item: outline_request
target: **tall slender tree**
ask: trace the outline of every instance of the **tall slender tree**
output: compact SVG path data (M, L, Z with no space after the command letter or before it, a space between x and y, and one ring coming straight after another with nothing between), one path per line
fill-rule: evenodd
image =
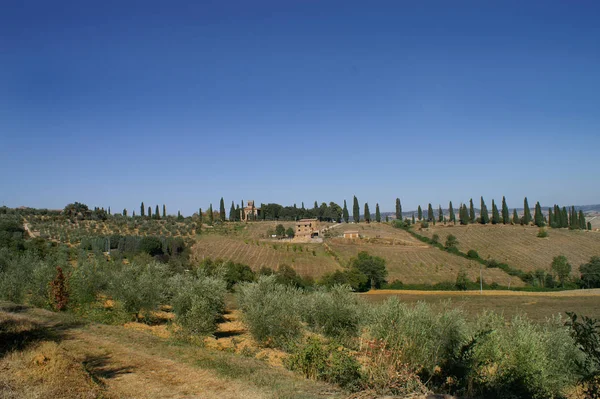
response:
M399 198L396 198L396 219L402 221L402 209L401 202Z
M214 221L214 217L212 204L210 204L208 210L207 215L208 223L209 225L213 225Z
M480 223L485 225L489 223L489 214L484 200L482 196L481 195L480 210Z
M365 203L364 208L364 218L366 223L370 223L371 217L369 208L368 203Z
M230 222L234 222L236 218L235 217L235 208L234 201L232 201L229 214L229 220Z
M503 224L509 224L510 222L509 210L506 203L505 197L503 195L502 202L502 218Z
M449 214L449 221L455 224L456 223L456 219L452 203L452 201L449 201L449 210L448 208Z
M347 207L346 200L344 200L343 213L343 219L345 223L348 223L349 221L349 213Z
M127 217L127 209L123 209L123 213L122 211L123 216Z
M439 205L438 214L438 220L440 223L444 221L443 211L441 205Z
M220 202L219 215L221 222L225 222L226 218L226 213L225 208L224 201L223 197L221 197Z
M541 227L545 226L544 216L543 215L541 207L539 201L537 201L535 206L534 215L534 222L536 226Z
M143 218L145 215L145 209L144 202L141 203L140 212L140 214Z
M561 225L563 228L567 228L569 227L569 223L568 214L566 207L563 206L561 212Z
M111 215L111 208L109 205L108 210L108 215Z
M514 209L513 210L513 215L512 220L513 224L518 224L520 221L516 208Z
M492 224L499 224L500 222L500 218L499 211L495 203L494 199L492 199Z
M586 223L585 216L582 210L579 210L579 217L578 215L579 227L580 229L585 230L586 228Z
M423 214L421 206L419 204L418 209L418 214L417 212L418 217L418 219L420 222L423 218Z
M468 210L467 209L466 204L462 204L459 211L459 220L461 225L468 225L470 220L470 218L468 214Z
M148 206L147 215L150 220L152 217L152 213L151 208L152 207Z
M430 222L434 222L435 220L433 209L431 203L429 203L428 206L428 211L427 220Z
M155 219L159 220L160 218L160 214L159 207L160 206L156 205L154 217L155 217Z
M376 208L375 219L377 223L380 223L381 221L381 216L380 212L379 205L380 204L376 203Z
M415 216L413 211L412 218L412 223L414 226L415 222Z
M525 197L524 200L524 209L523 224L525 225L529 225L532 219L530 209L528 203L527 197Z
M354 196L353 203L353 219L355 223L359 223L360 219L360 209L358 201L356 196Z
M472 198L470 199L469 212L470 223L474 223L476 222L476 218L475 213L474 206Z
M556 227L556 223L553 211L552 212L552 208L549 207L548 210L548 224L551 225L549 226L554 228Z
M163 204L163 209L162 207L163 211L163 218L166 218L166 206L167 205Z
M237 206L236 204L236 210L234 218L235 221L240 221L241 219L241 211L239 203Z

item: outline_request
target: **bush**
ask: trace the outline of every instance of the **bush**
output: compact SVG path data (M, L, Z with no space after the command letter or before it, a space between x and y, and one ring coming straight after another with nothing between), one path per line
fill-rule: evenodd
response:
M538 238L545 238L549 236L549 235L546 229L542 228L540 228L537 235Z
M340 338L353 337L359 334L360 314L360 305L357 298L349 286L337 285L329 289L327 288L321 288L315 292L305 295L302 312L304 321L317 332L322 333L328 337Z
M193 277L187 276L177 275L170 279L169 283L172 296L172 303L177 322L182 328L184 333L188 334L209 335L216 331L218 322L221 318L225 310L225 296L227 289L227 283L222 279L206 276L202 272Z
M288 348L301 335L302 327L299 308L301 292L297 288L277 283L274 276L261 276L256 283L244 283L239 285L237 291L237 299L245 321L252 336L262 345L269 347Z
M470 282L465 271L460 271L457 275L455 286L456 290L467 290Z
M70 298L74 305L81 306L95 302L98 294L106 290L111 279L111 270L106 266L106 262L98 262L96 259L90 260L85 259L76 266L70 275L69 280L69 286Z
M421 224L421 228L424 229L430 228L429 227L429 222L425 221L422 221Z
M294 348L291 354L285 361L286 367L303 375L307 378L314 380L319 380L339 385L352 391L360 390L361 384L360 364L358 362L346 348L334 343L326 344L314 337L308 339L307 343Z
M436 313L428 304L420 302L415 305L409 305L401 302L396 298L391 298L371 311L368 329L370 336L381 343L385 349L401 354L401 358L393 360L396 362L408 365L407 373L417 373L427 380L435 373L436 367L442 367L457 355L461 347L467 340L467 334L465 317L460 309L452 309L448 306Z
M435 245L435 244L439 244L440 237L439 236L436 232L435 234L433 234L430 241L431 241L431 243Z
M150 312L154 310L164 301L167 290L168 267L158 262L153 261L146 264L134 263L123 265L121 269L116 271L113 277L109 291L112 298L120 302L126 312L133 314L137 321L140 312L143 316L148 316Z
M383 287L386 289L399 290L404 288L404 286L403 282L397 279L387 284Z
M477 251L472 249L467 252L467 257L471 259L480 259L480 257Z
M458 239L453 235L451 234L447 236L445 244L445 248L449 251L453 250L458 251L458 247L457 249L458 243Z

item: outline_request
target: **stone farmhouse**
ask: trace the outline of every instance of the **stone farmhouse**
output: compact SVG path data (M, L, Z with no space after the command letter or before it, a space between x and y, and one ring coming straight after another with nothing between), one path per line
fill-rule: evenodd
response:
M314 218L315 219L302 219L297 221L296 224L295 238L299 239L304 238L313 238L319 236L319 223L318 219Z

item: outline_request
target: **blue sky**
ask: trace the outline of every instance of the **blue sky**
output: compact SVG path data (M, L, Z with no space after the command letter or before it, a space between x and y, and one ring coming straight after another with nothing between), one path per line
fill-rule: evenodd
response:
M600 138L600 2L507 1L438 2L260 1L127 2L3 1L0 24L0 204L60 208L70 202L138 211L141 200L150 205L167 203L168 211L189 214L224 197L227 204L249 199L284 204L358 200L391 212L396 197L401 197L405 209L453 201L455 205L483 195L489 204L505 195L510 206L522 206L523 196L546 205L600 203L598 151Z

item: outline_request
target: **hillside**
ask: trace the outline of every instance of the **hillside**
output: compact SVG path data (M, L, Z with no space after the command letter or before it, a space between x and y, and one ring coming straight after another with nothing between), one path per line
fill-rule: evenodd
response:
M466 252L471 249L476 250L483 259L494 259L525 271L533 271L537 269L549 270L553 257L560 255L565 255L573 267L574 272L578 269L579 265L588 262L591 256L600 256L600 233L593 231L585 231L562 229L548 229L549 237L545 238L537 238L538 228L532 227L505 225L482 225L476 224L465 226L441 225L431 226L427 229L418 230L419 233L430 238L435 234L439 234L440 242L445 242L447 235L452 234L457 237L460 251Z

